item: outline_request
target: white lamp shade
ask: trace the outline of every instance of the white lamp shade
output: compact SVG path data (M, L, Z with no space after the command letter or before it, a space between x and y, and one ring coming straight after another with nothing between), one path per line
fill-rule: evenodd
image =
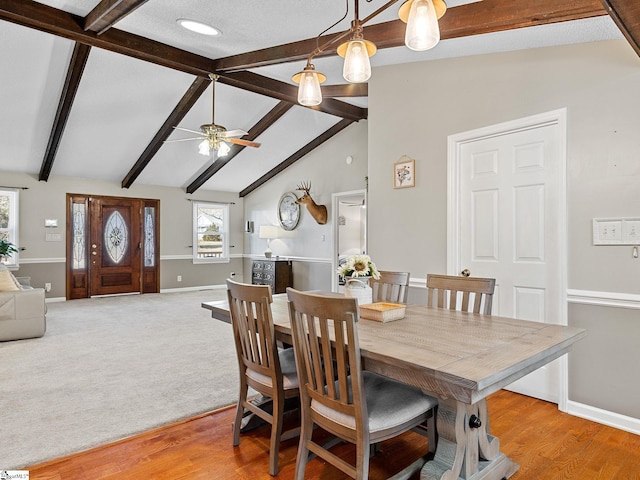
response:
M278 233L278 228L276 226L268 225L262 225L264 226L260 226L259 233L259 238L264 239L273 239L278 237L279 231Z
M414 0L409 13L405 35L405 43L408 48L417 51L424 51L433 48L440 41L440 36L437 13L432 0Z
M208 156L210 153L209 143L208 139L205 139L199 144L198 151L199 154Z
M359 83L366 82L371 76L371 68L367 46L364 40L360 39L356 39L348 42L343 69L343 76L348 82L355 83Z
M218 150L218 156L226 156L230 152L230 148L228 144L224 141L220 141L219 147Z

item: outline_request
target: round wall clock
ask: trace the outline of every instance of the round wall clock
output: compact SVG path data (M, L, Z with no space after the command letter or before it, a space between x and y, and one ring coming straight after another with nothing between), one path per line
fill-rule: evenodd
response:
M300 218L300 205L296 203L297 197L293 192L288 192L283 194L278 203L278 219L281 226L284 230L292 230L296 228Z

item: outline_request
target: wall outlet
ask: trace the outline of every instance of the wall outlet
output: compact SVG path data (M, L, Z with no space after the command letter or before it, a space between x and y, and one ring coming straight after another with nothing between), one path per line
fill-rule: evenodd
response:
M182 282L182 277L183 276L179 275L177 277L177 282Z
M50 283L45 283L44 288L46 292L50 292L52 287L52 284Z

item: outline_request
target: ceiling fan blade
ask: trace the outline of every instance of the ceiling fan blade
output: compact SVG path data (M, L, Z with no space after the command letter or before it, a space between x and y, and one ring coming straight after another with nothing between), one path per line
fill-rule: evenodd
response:
M231 143L240 145L244 146L248 146L257 148L261 146L261 143L254 142L252 141L234 138L226 138L225 141L227 141Z
M223 135L228 138L229 137L241 137L247 135L248 135L248 133L244 131L239 129L234 129L236 130L230 130L225 132Z
M163 143L170 143L186 141L197 140L203 140L204 137L189 137L191 138L176 139L166 140L165 139Z
M174 126L173 128L177 130L179 130L204 136L204 133L201 131L197 131L189 129L184 128L182 127Z

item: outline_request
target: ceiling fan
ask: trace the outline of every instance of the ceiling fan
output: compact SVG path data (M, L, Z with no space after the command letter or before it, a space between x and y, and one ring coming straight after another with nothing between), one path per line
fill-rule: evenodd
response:
M216 151L218 156L226 156L230 151L230 144L234 144L258 148L262 144L255 142L238 138L249 134L240 129L228 130L223 126L215 124L215 85L219 76L211 73L209 76L213 82L212 85L212 119L211 123L201 125L199 131L184 128L176 126L175 129L199 135L197 137L169 140L165 140L166 143L196 140L200 140L198 152L203 155L209 155Z

